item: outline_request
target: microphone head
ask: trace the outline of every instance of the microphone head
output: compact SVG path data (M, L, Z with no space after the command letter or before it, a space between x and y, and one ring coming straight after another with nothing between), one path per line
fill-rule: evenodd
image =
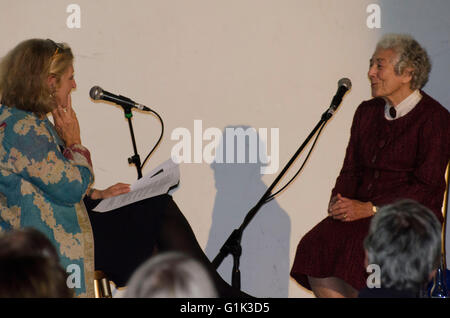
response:
M351 80L347 78L343 78L338 81L338 87L339 87L343 86L347 88L347 90L350 90L352 86Z
M101 99L101 98L103 94L103 89L101 87L97 86L93 86L90 90L90 92L89 94L92 99L97 100Z

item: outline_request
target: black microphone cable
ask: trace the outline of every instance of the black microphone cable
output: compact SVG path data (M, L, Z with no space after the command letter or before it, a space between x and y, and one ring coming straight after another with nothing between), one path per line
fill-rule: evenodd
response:
M141 165L141 169L142 169L146 162L161 142L164 132L164 124L162 119L160 115L155 111L151 109L147 110L152 113L159 119L161 126L161 133L156 143L152 149L149 153L144 160Z
M342 99L346 92L351 89L352 85L350 79L346 78L341 78L338 82L338 90L332 100L331 104L329 108L322 116L323 121L316 135L316 137L303 163L299 169L291 179L279 190L273 194L272 194L263 202L266 203L274 199L276 195L280 193L289 186L302 170L307 161L310 156L321 133L328 120L338 108L342 101Z
M280 189L276 192L270 195L264 202L267 203L274 199L277 195L286 189L294 180L302 170L310 156L323 129L327 122L323 122L319 130L307 155L302 164L298 170L292 178Z

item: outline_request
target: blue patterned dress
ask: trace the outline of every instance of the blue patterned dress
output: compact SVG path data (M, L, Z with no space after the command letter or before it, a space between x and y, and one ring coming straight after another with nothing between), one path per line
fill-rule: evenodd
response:
M33 113L1 105L0 110L0 232L23 227L33 227L45 234L55 246L59 254L61 263L68 273L68 286L74 289L77 297L93 297L94 245L91 225L82 199L94 179L89 151L80 144L61 149L62 142L48 118L40 119Z

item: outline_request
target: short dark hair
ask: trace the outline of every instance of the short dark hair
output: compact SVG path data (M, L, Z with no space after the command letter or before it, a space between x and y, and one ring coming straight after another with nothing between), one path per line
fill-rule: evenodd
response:
M30 256L46 256L52 258L55 262L59 262L59 256L55 247L43 233L34 228L27 227L25 228L15 229L0 236L0 257L5 254L9 256L21 256L25 255Z
M73 293L68 287L66 283L67 275L61 266L52 259L47 257L35 255L31 256L21 255L23 256L0 257L0 298L69 298L73 297Z
M0 298L70 298L74 296L73 292L67 285L67 274L59 262L59 257L55 248L47 237L36 229L31 228L17 229L0 234Z

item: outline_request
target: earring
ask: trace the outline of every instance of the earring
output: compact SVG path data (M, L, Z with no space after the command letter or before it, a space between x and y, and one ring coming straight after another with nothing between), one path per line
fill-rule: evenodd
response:
M49 96L50 98L54 98L56 96L54 95L56 91L54 87L52 85Z

